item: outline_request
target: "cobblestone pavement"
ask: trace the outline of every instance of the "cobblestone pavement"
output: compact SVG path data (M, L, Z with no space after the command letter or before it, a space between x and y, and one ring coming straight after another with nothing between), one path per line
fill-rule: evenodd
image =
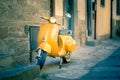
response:
M72 53L72 59L70 63L64 64L63 65L62 69L59 69L58 67L60 59L58 58L53 58L47 57L47 59L44 67L40 72L40 76L33 80L102 80L120 80L120 71L119 66L120 68L120 63L118 62L119 56L120 58L120 40L108 39L110 40L106 40L102 41L100 45L96 46L86 46L86 45L79 48ZM116 67L111 67L114 65L116 65ZM116 58L117 54L119 54L118 58L117 56ZM113 54L113 53L116 54L116 56L114 55ZM117 74L116 72L117 70Z
M95 65L97 66L93 66L95 67L91 70L90 71L87 75L83 76L80 80L120 80L120 47L112 53L109 57L102 61L97 64Z

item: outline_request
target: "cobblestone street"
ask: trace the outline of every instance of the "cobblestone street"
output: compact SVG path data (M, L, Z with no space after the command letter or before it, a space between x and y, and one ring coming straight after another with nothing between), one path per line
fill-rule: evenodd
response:
M107 58L96 65L88 74L83 77L81 77L83 78L79 80L120 80L120 62L119 64L120 56L120 48L118 48L115 52L111 53L113 54L111 55Z
M119 67L120 65L119 61L120 53L120 41L118 40L108 39L110 40L106 40L102 41L100 45L96 46L83 46L79 48L75 51L72 54L72 58L71 62L67 64L63 64L62 70L58 68L59 62L59 58L52 58L48 57L45 64L44 68L40 71L40 76L33 80L102 80L120 80L120 71Z

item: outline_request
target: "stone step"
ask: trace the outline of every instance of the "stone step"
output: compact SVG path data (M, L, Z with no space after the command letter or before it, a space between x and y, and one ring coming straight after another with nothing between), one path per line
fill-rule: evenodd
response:
M15 63L14 59L14 55L8 54L0 54L0 71L3 70L13 67L14 61Z
M86 45L91 46L96 46L100 44L102 42L98 40L87 40Z
M25 65L27 66L18 67L6 70L0 71L0 80L32 80L39 76L40 69L39 66L35 65Z

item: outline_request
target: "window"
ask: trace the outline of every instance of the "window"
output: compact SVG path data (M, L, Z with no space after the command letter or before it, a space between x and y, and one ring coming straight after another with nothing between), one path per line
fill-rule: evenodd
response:
M117 3L116 8L117 9L116 12L117 10L117 15L120 15L120 0L115 1L117 2L116 5Z
M101 7L105 7L105 0L100 0L100 5Z
M95 11L96 9L96 3L94 2L92 2L92 10Z

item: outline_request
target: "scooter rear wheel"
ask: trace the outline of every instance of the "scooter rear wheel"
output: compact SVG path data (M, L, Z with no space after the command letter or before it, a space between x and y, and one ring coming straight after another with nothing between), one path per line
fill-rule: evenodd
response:
M71 60L71 52L69 52L63 57L62 58L64 63L69 63Z
M40 49L38 51L39 56L35 57L37 58L37 63L36 64L40 66L40 71L42 69L46 60L47 53L44 51L43 50L39 51Z

